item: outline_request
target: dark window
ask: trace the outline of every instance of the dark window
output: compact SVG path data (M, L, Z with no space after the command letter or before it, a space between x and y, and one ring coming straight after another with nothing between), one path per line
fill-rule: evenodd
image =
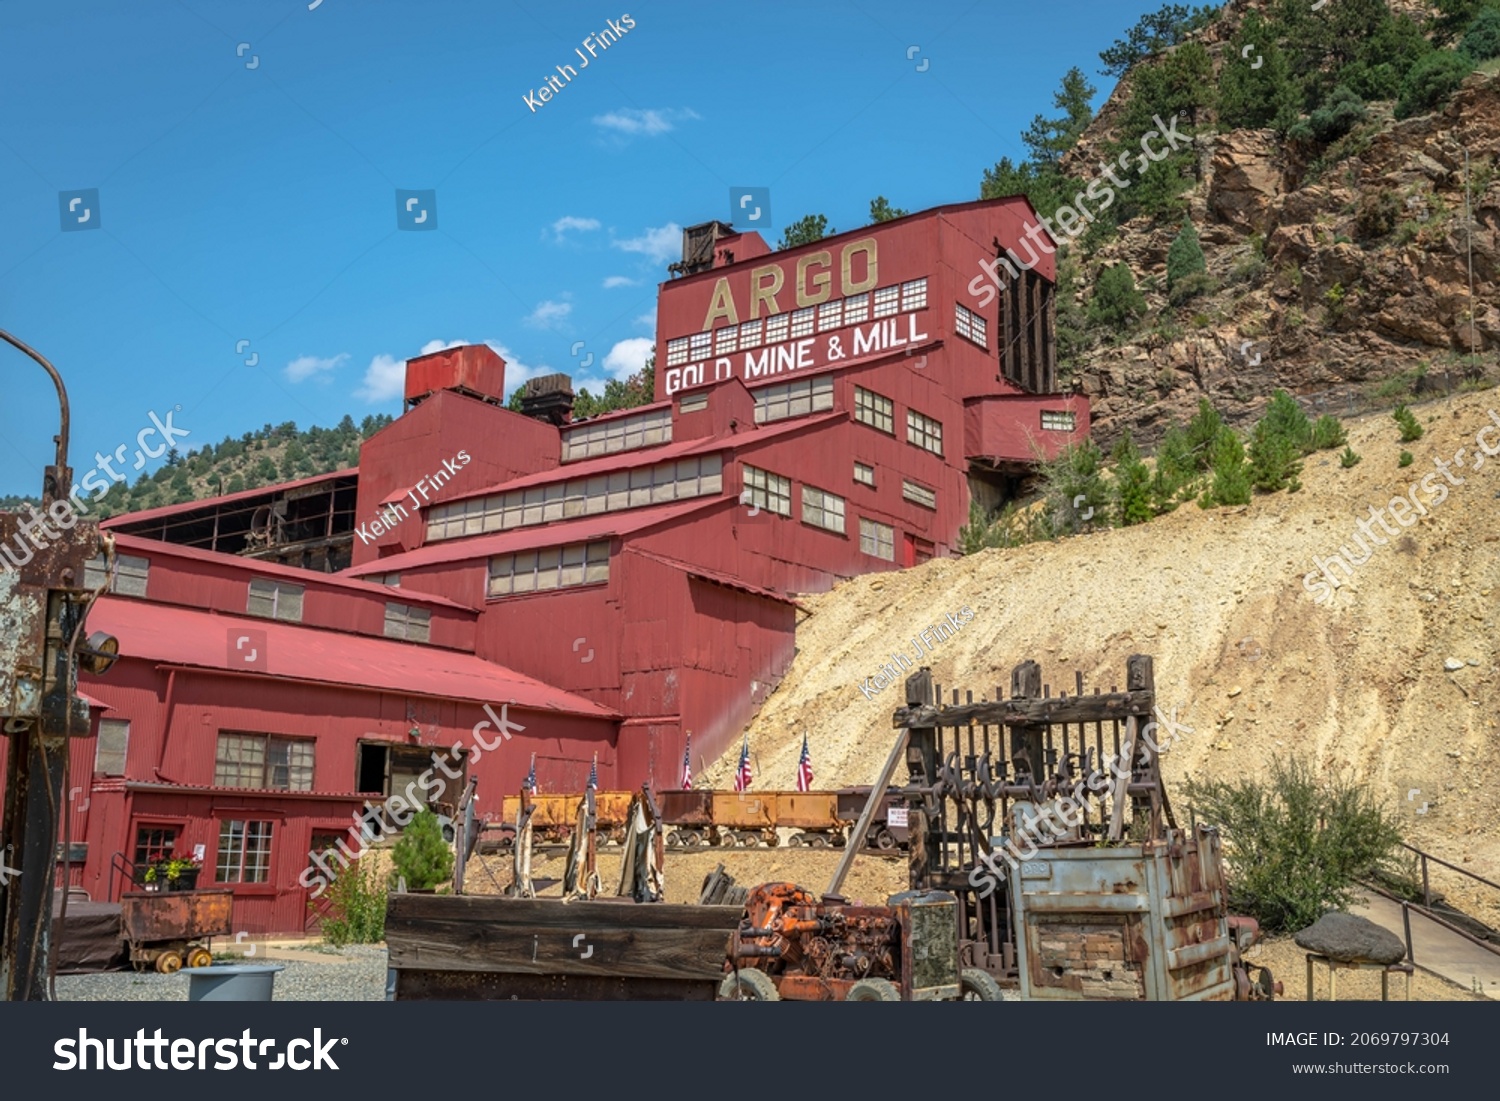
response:
M175 848L178 831L176 827L137 827L133 863L139 868L144 868L163 860L170 858Z

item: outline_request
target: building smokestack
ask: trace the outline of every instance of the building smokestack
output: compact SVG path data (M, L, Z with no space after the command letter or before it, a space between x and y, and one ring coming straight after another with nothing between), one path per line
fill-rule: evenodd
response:
M532 379L522 384L520 406L523 415L544 421L559 427L571 421L574 396L568 374L558 373Z

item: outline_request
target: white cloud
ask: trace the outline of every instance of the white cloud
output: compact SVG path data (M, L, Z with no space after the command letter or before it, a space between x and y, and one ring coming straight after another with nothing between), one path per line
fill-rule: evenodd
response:
M655 305L646 313L639 316L635 319L635 324L645 328L654 332L656 328L657 314L657 309Z
M654 109L621 108L595 117L594 124L617 135L631 137L644 135L650 137L670 132L678 121L697 120L700 116L691 110L674 108Z
M609 276L603 282L604 289L612 289L620 287L637 286L639 281L625 276Z
M423 344L418 353L418 356L424 356L455 347L464 346L470 342L461 340L451 341L433 340Z
M355 397L372 404L389 401L402 396L404 391L405 363L403 359L384 354L378 354L372 358L361 384L354 392Z
M654 350L655 342L648 338L639 337L625 339L615 344L605 356L604 367L617 379L622 381L641 370Z
M541 328L555 328L568 318L572 310L572 304L565 301L542 300L525 320L526 324Z
M641 236L633 238L619 239L612 242L613 246L627 252L640 253L659 264L667 262L675 256L680 256L682 227L673 221L661 227L647 228Z
M562 241L566 233L570 231L586 232L597 230L602 227L600 221L593 218L570 216L561 217L552 224L551 228L556 240Z
M299 383L314 377L326 375L344 364L350 357L348 353L340 353L332 357L324 358L313 356L300 356L288 363L285 369L286 378L293 383Z

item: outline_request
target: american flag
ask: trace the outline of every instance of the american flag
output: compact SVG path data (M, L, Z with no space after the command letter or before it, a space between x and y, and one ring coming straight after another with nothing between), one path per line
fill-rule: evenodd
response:
M752 775L748 745L748 735L746 735L742 748L737 771L735 777L734 784L736 792L743 792L749 789L753 779Z
M595 754L591 762L590 771L586 785L588 790L597 790L598 786L597 767L597 754Z
M535 765L536 756L534 752L531 757L530 769L524 783L524 789L535 795L538 790Z
M690 760L690 733L686 740L684 754L683 769L681 781L681 788L684 790L691 790L692 786L692 774Z
M797 772L796 787L799 792L806 792L810 790L814 776L810 758L808 739L805 732Z

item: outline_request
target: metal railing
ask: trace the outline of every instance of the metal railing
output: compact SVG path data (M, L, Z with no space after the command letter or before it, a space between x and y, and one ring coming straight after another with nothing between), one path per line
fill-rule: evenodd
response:
M1434 910L1429 864L1436 864L1500 893L1500 885L1443 859L1401 841L1399 846L1417 856L1420 867L1422 896L1422 903L1399 897L1378 884L1371 884L1371 889L1401 905L1408 960L1415 964L1411 931L1410 912L1414 910L1441 927L1491 952L1500 955L1500 944L1472 932L1446 919Z

